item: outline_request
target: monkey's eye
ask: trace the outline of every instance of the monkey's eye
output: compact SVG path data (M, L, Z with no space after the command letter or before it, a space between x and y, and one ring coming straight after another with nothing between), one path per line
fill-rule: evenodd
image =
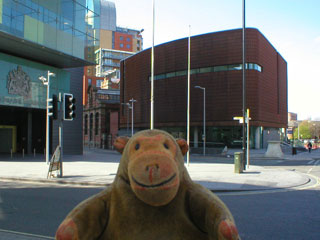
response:
M169 146L165 143L163 144L166 149L169 149Z
M140 144L138 142L135 146L135 150L138 150L140 148Z

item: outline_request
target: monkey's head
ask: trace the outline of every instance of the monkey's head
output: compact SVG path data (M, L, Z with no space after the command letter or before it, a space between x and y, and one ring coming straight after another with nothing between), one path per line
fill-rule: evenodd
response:
M184 156L188 150L188 146L185 140L181 139L176 140L169 134L163 131L157 130L146 130L137 133L132 137L130 139L126 137L118 137L114 144L115 147L122 155L118 171L117 176L128 182L133 192L139 199L148 204L154 206L162 206L168 204L176 195L180 185L180 180L182 179L184 168Z

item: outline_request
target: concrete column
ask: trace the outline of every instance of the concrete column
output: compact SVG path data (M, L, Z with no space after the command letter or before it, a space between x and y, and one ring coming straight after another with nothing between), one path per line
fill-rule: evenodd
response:
M198 148L198 127L194 127L194 148Z
M30 111L28 111L28 123L27 138L27 153L30 154L32 153L32 112Z
M261 127L257 127L255 133L255 149L260 149L261 139Z

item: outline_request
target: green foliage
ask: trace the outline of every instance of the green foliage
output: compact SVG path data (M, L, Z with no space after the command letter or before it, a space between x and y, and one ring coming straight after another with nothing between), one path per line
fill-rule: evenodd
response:
M313 138L312 136L310 127L311 127L308 121L304 121L299 124L299 129L300 139L309 139ZM295 128L294 133L294 138L297 139L298 137L298 128Z

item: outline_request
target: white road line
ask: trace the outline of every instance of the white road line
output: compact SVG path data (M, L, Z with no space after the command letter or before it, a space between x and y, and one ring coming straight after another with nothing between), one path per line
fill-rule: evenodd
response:
M312 160L308 162L308 166L309 165L313 164L315 160Z
M2 229L0 229L0 232L8 233L12 234L16 234L25 236L38 238L49 239L56 239L53 237L51 237L39 235L27 233L14 231Z
M315 161L312 167L308 170L307 174L308 174L312 171L315 166L319 165L320 160L313 160Z

